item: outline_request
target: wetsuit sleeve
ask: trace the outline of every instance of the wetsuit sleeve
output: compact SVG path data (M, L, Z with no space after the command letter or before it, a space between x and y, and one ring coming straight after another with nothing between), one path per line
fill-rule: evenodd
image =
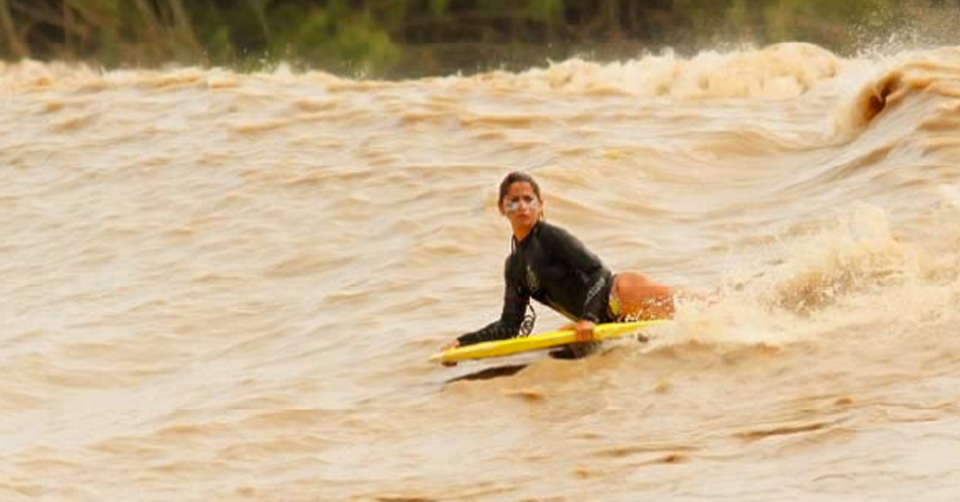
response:
M585 247L582 242L564 229L557 227L552 227L551 238L551 248L559 258L584 278L586 292L582 309L581 319L599 323L603 317L606 306L606 299L601 293L604 289L605 283L609 279L609 274L599 258Z
M462 335L458 339L461 345L469 345L484 341L504 339L515 337L519 332L529 301L529 293L520 286L519 278L511 274L510 260L508 259L505 268L505 279L506 283L503 308L500 319L479 330Z

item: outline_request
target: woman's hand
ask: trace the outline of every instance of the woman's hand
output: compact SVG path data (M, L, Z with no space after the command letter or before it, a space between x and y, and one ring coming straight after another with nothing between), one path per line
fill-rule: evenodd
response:
M460 344L459 340L455 339L441 347L441 352L450 349L458 347ZM445 361L440 364L445 366L452 367L457 365L457 361Z
M579 320L570 327L575 330L576 336L576 340L579 342L590 342L595 340L594 335L594 329L595 325L593 322L586 320Z

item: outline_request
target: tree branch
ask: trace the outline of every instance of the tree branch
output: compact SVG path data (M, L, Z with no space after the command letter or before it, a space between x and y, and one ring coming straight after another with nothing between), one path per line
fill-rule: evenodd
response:
M14 30L10 8L7 0L0 0L0 24L6 37L13 56L19 59L29 56L29 50Z

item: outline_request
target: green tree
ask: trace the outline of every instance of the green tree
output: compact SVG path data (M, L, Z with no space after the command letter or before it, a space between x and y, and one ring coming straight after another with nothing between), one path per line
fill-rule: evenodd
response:
M875 38L884 37L913 19L917 27L944 26L937 32L941 42L957 41L957 31L941 20L947 12L955 18L959 0L722 0L179 0L0 0L0 57L16 60L22 58L84 60L107 66L163 64L169 62L254 69L280 61L337 72L381 76L394 76L481 69L500 66L521 68L585 52L612 58L632 57L642 50L667 46L692 51L721 44L750 42L759 45L791 40L809 41L839 52L855 50L866 33Z

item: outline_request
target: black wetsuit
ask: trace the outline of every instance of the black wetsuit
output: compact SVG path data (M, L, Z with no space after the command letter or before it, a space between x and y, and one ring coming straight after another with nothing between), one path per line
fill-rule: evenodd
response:
M597 323L610 321L607 310L609 293L613 285L613 276L596 255L592 253L577 239L564 229L542 221L536 224L529 234L521 241L513 240L513 251L506 261L504 274L506 284L503 309L500 319L477 331L465 334L457 338L462 346L484 341L510 338L518 335L531 297L573 320L587 320Z

